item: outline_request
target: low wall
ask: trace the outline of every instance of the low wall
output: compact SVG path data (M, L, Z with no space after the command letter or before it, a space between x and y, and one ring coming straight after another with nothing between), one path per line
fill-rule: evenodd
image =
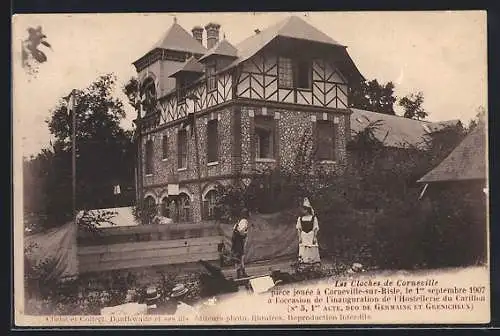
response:
M218 246L224 240L216 223L206 222L202 223L192 223L164 225L146 225L126 227L99 228L96 233L86 232L78 232L78 248L79 270L81 274L85 273L141 267L156 266L196 262L201 259L211 261L219 259Z

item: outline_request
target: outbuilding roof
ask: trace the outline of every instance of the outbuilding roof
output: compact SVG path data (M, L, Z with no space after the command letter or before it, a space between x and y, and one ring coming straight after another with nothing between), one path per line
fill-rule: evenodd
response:
M421 178L418 182L423 183L445 182L452 181L479 180L485 180L487 177L487 165L486 161L487 153L486 148L487 134L485 124L479 124L440 164Z
M350 117L351 130L354 135L362 131L371 123L380 121L373 132L375 137L387 147L406 148L409 146L421 149L425 149L427 145L426 138L427 134L444 129L449 126L456 126L461 122L458 120L453 120L438 122L431 122L405 118L401 116L392 115L353 108L351 108L352 113Z

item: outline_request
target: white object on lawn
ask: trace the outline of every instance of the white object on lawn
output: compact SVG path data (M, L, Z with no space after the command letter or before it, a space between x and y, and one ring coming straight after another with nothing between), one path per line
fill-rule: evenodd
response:
M134 302L130 303L126 303L121 305L109 307L102 308L101 311L101 315L140 315L147 314L147 308L148 308L146 304L141 304Z
M249 281L254 293L261 293L265 292L271 288L274 287L275 284L273 280L270 276L261 276L263 277L259 277L251 279Z

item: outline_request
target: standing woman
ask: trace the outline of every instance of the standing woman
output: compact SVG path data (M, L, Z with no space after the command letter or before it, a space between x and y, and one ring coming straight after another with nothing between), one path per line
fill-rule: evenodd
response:
M317 234L319 230L319 226L317 218L311 205L307 197L306 199L305 197L302 209L302 214L298 217L296 227L298 235L299 245L299 263L316 263L320 262L319 249L317 239Z
M248 220L249 214L248 209L244 208L241 211L239 221L235 224L233 228L232 243L232 254L236 261L235 265L236 269L237 278L246 277L247 275L244 267L245 247L247 239L248 233Z

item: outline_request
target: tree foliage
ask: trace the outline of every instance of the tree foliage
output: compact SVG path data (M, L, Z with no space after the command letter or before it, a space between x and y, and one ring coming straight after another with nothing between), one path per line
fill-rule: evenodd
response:
M131 134L120 126L120 122L125 116L122 102L112 96L116 79L111 73L100 77L80 92L75 108L76 124L76 203L78 209L90 209L110 207L130 204L134 198L134 178L133 167L134 157ZM43 150L40 154L24 162L25 194L25 209L27 213L34 213L43 219L43 226L58 226L71 217L72 201L72 140L71 116L68 112L66 102L62 98L47 121L50 132L55 139L51 147ZM120 185L122 194L117 196L113 195L113 187L116 183Z
M428 115L428 113L423 107L424 100L424 96L423 92L419 91L420 92L409 94L401 98L398 103L404 110L403 117L411 119L421 120L425 119Z
M374 120L365 130L353 135L349 145L348 161L339 164L338 169L329 172L320 170L307 158L311 155L306 134L303 140L305 144L302 149L297 149L297 160L293 169L279 169L260 172L250 181L243 179L237 184L220 188L218 202L227 221L235 220L226 215L236 213L243 206L260 213L281 212L275 224L290 228L294 220L284 215L295 212L296 216L303 197L309 197L318 217L320 228L319 244L322 256L333 258L336 264L348 264L359 262L370 267L393 268L433 267L470 264L484 259L483 247L485 243L477 228L484 231L484 222L470 215L468 220L456 219L463 213L480 207L482 203L472 204L469 197L462 197L466 192L456 193L448 192L445 198L436 198L430 207L418 198L423 188L416 181L443 160L465 135L461 127L450 127L445 130L428 135L429 146L426 151L408 146L404 148L391 148L384 146L383 141L374 136L383 122ZM474 237L473 250L468 251L466 240L468 236ZM459 225L461 232L451 234L454 225ZM439 256L432 253L439 250Z
M391 81L384 84L379 83L377 79L374 79L370 81L362 81L353 85L350 91L349 99L349 103L351 107L387 114L395 115L394 106L396 99L394 95L394 90L395 86Z

